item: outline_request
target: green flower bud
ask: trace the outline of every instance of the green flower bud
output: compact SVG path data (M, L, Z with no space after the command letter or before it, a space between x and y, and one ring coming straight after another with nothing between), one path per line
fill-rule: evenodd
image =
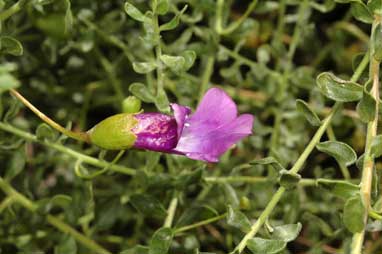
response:
M122 109L124 113L136 113L140 111L141 107L141 101L137 98L134 96L128 96L130 97L125 98L122 103Z
M135 114L123 113L114 115L105 119L88 131L91 143L96 145L102 148L110 150L122 150L127 149L133 146L136 139L136 135L132 132L132 128L136 126L138 123L137 119L133 116Z

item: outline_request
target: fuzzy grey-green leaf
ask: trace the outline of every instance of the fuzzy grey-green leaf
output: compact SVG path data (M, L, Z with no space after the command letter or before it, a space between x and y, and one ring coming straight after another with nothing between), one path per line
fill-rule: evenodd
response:
M276 254L285 249L287 243L286 242L281 240L265 239L257 237L254 238L250 239L249 239L247 243L247 246L250 251L254 254Z
M354 233L361 232L361 231L364 227L364 216L366 211L361 199L361 196L358 194L348 199L345 204L344 208L343 221L346 227L350 232Z
M322 94L323 94L327 97L336 101L342 102L359 101L362 97L363 87L360 85L354 82L343 80L337 77L331 73L326 72L319 74L316 80L318 86Z
M142 74L146 74L156 69L157 66L155 62L133 62L133 69L138 73Z
M371 146L371 155L375 157L373 158L377 158L381 156L382 156L382 135L378 135L373 138Z
M302 227L301 223L296 223L298 224L288 224L274 227L274 232L273 230L272 236L276 239L288 242L292 241L297 238L297 237L301 231Z
M313 111L305 101L299 99L297 100L296 101L296 108L298 112L302 114L311 125L315 126L319 126L321 122L319 118L315 112Z
M355 152L350 146L345 143L337 141L326 141L320 143L316 145L316 147L319 151L324 152L332 156L338 161L343 163L348 166L352 164L357 160L357 156Z
M369 9L368 8L363 2L359 1L353 1L351 4L351 12L354 17L358 20L362 22L367 23L369 24L373 22L373 16Z
M358 103L356 109L357 112L361 120L366 123L371 121L375 118L376 106L376 101L371 95L371 94L364 89L362 98Z
M149 19L137 8L132 4L128 2L126 2L124 6L124 9L127 14L132 18L140 22L147 22Z
M152 237L150 241L149 250L149 254L167 254L170 247L173 236L173 230L170 228L165 227L157 230Z
M232 208L232 207L230 204L227 209L227 223L232 226L236 227L243 231L245 233L249 232L251 228L251 224L246 215L239 210L237 209Z
M155 97L148 89L144 84L137 82L133 83L129 86L129 91L135 96L144 102L149 103L151 103L155 102Z

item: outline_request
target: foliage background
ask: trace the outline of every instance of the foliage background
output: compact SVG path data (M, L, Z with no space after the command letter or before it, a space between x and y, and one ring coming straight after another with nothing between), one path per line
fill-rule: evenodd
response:
M148 24L132 19L125 11L125 1L60 0L24 1L1 0L1 75L0 175L15 188L0 194L0 253L161 253L197 253L201 252L228 253L234 249L274 195L280 183L278 170L259 159L272 156L285 168L292 167L316 131L296 108L296 99L304 99L321 119L328 115L333 102L325 98L316 84L316 76L323 71L329 71L348 81L361 59L361 53L367 52L371 26L354 13L353 6L345 1L297 1L291 0L261 1L241 21L252 1L170 0L168 12L158 17L159 24L171 23L173 29L161 32L160 42L155 26L156 16L145 16L151 20ZM207 88L218 85L229 93L237 103L239 111L255 115L254 134L226 153L218 164L207 164L178 156L144 151L128 150L113 167L106 166L116 155L65 137L41 124L40 120L5 91L6 84L20 85L18 90L41 111L62 124L77 130L89 129L106 117L127 109L125 98L132 94L142 100L144 111L162 111L168 113L168 101L195 107ZM294 186L286 191L259 234L264 239L272 239L272 226L301 223L302 229L298 237L287 245L284 253L349 253L352 234L344 221L344 204L350 192L359 190L352 183L359 184L362 171L354 164L348 167L327 154L314 149L300 173L302 178L296 185L294 176L286 181ZM337 140L349 144L359 156L364 152L367 125L359 119L355 102L345 103L334 117L322 140ZM366 253L382 253L381 220L370 219L364 244ZM381 159L376 162L372 199L376 210L381 208L380 181ZM179 62L162 63L158 60L158 44L163 54L174 56L185 56L186 66L177 69ZM149 1L128 1L144 13L152 8ZM338 180L342 188L348 181L350 190L333 191L334 184L327 179ZM363 84L369 79L366 69L358 81ZM172 226L173 230L156 231L163 226ZM218 21L229 30L219 30ZM229 24L239 25L231 33ZM154 72L153 63L161 63ZM188 8L180 15L185 4ZM101 173L93 173L106 167Z

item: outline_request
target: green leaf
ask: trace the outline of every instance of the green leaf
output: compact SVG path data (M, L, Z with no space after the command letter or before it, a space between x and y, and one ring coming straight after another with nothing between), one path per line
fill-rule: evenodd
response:
M24 149L19 149L15 152L14 152L9 161L5 174L5 179L9 181L10 181L24 170L26 163L26 157Z
M362 98L363 87L356 83L348 81L343 80L337 77L331 73L326 72L319 74L316 80L318 86L322 94L323 94L327 97L336 101L344 102L357 101Z
M188 6L186 5L185 5L182 10L173 17L169 22L164 24L160 26L160 31L166 31L175 29L179 24L180 17L186 10Z
M173 71L177 73L182 71L186 68L185 67L186 62L184 57L182 56L172 56L163 54L160 58L163 63Z
M156 69L157 67L156 63L154 62L133 62L133 68L135 72L142 74L146 74Z
M332 156L339 162L343 163L347 166L351 165L352 164L357 160L357 156L355 152L350 146L345 143L337 141L325 141L327 142L322 142L316 145L316 147L319 151L324 152Z
M228 204L236 208L239 207L240 203L240 201L237 195L236 191L231 185L227 183L223 183L222 185L224 192L227 205Z
M355 1L351 3L351 12L354 17L355 18L360 21L362 22L371 24L373 21L373 16L369 9L368 8L363 2L359 1Z
M317 226L320 230L326 237L330 237L334 235L333 229L330 226L326 221L315 215L309 212L305 212L302 217L306 222L307 223L311 223L313 220L316 227Z
M378 157L382 156L382 135L378 135L374 137L371 144L371 154L374 158L378 158Z
M171 244L173 236L173 230L170 228L160 228L155 232L150 241L149 250L149 254L167 254Z
M4 73L0 74L0 94L11 89L14 89L20 86L20 84L18 80L12 75L8 73Z
M279 182L280 185L287 189L292 189L296 187L301 178L301 175L295 173L291 173L287 170L283 169L278 173L280 173Z
M204 171L203 168L199 168L199 169L191 171L191 172L182 173L175 178L174 184L178 189L182 189L186 188L191 185L194 184L200 183L202 180L202 176Z
M357 105L356 110L361 120L366 123L371 121L374 120L375 116L376 108L376 101L371 95L371 94L364 89L362 98Z
M232 207L230 204L227 209L227 224L240 229L241 230L245 233L249 232L251 228L251 224L250 222L244 213L243 214L240 210L232 208Z
M247 246L250 251L254 254L276 254L280 252L285 248L287 243L284 241L280 240L266 239L255 237L256 238L249 239L247 243Z
M16 56L21 56L23 53L23 49L22 45L19 41L14 38L10 36L1 36L0 39L0 54L10 54Z
M302 228L301 222L296 224L289 224L273 227L274 230L272 234L273 238L287 242L293 241L299 235Z
M378 0L369 0L367 4L369 10L373 13L378 15L382 15L382 1Z
M147 103L151 103L155 102L155 97L148 89L145 85L141 83L135 82L136 83L132 83L129 87L129 91L135 96L141 100Z
M296 108L298 112L302 114L311 125L315 126L319 126L321 122L318 116L317 115L309 106L305 101L299 99L297 100L296 101Z
M154 2L158 3L157 4L155 8L155 12L160 15L163 15L167 13L169 9L169 4L168 0L158 0Z
M147 17L138 9L135 6L128 2L126 2L124 6L124 9L127 14L132 18L137 21L142 22L148 22L150 21L148 17Z
M251 165L255 165L257 164L264 165L268 165L270 164L275 170L280 171L284 169L285 171L286 169L273 157L264 157L266 158L258 159L254 160L250 162Z
M42 123L37 127L36 132L37 139L41 140L45 140L45 139L50 141L54 140L57 136L56 132L48 125L46 123Z
M151 217L160 218L164 218L167 214L166 210L159 201L150 195L146 194L135 194L130 197L130 201L133 206L141 213L147 216Z
M63 237L59 244L54 248L54 254L76 254L77 252L77 247L75 239L72 236L68 235L63 235Z
M354 233L361 232L363 229L365 225L364 224L364 218L366 210L362 202L361 196L358 194L348 199L345 204L344 208L343 221L346 227L350 232Z
M351 183L339 180L323 179L317 179L317 182L316 180L318 186L328 190L329 191L334 195L338 197L343 199L347 199L359 193L359 186Z
M138 113L141 109L141 100L134 96L129 96L123 100L122 103L122 109L123 113Z
M380 62L381 60L382 62L382 25L380 24L378 24L375 28L373 32L372 43L371 45L373 46L372 49L372 54L375 59Z
M195 61L196 57L196 53L192 50L187 50L181 53L182 57L184 57L185 61L184 67L183 70L186 71L192 67Z
M149 254L149 248L145 246L139 245L138 245L134 247L123 251L118 254Z
M169 113L170 111L168 98L166 92L165 93L164 89L162 89L158 91L158 94L155 100L155 104L158 109L162 112Z

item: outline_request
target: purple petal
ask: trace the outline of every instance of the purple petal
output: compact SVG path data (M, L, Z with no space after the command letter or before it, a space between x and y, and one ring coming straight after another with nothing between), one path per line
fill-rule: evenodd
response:
M217 162L220 156L231 147L231 146L252 133L253 120L253 116L248 114L244 114L231 121L216 128L208 128L208 124L202 122L192 121L193 117L191 117L189 121L186 122L183 132L174 151L184 154L189 158L211 162Z
M184 126L184 124L188 116L191 112L190 108L177 104L173 103L170 105L173 110L175 119L177 124L177 131L178 137L180 137L182 133Z
M217 88L211 88L205 94L195 112L191 117L190 121L203 123L213 128L219 127L221 125L229 122L235 119L237 115L237 110L236 105L232 99L221 89Z
M140 149L145 149L155 151L166 152L170 152L176 145L178 140L177 129L177 124L175 118L171 116L159 113L142 113L134 116L138 120L138 124L131 130L137 137L135 142L134 147Z

